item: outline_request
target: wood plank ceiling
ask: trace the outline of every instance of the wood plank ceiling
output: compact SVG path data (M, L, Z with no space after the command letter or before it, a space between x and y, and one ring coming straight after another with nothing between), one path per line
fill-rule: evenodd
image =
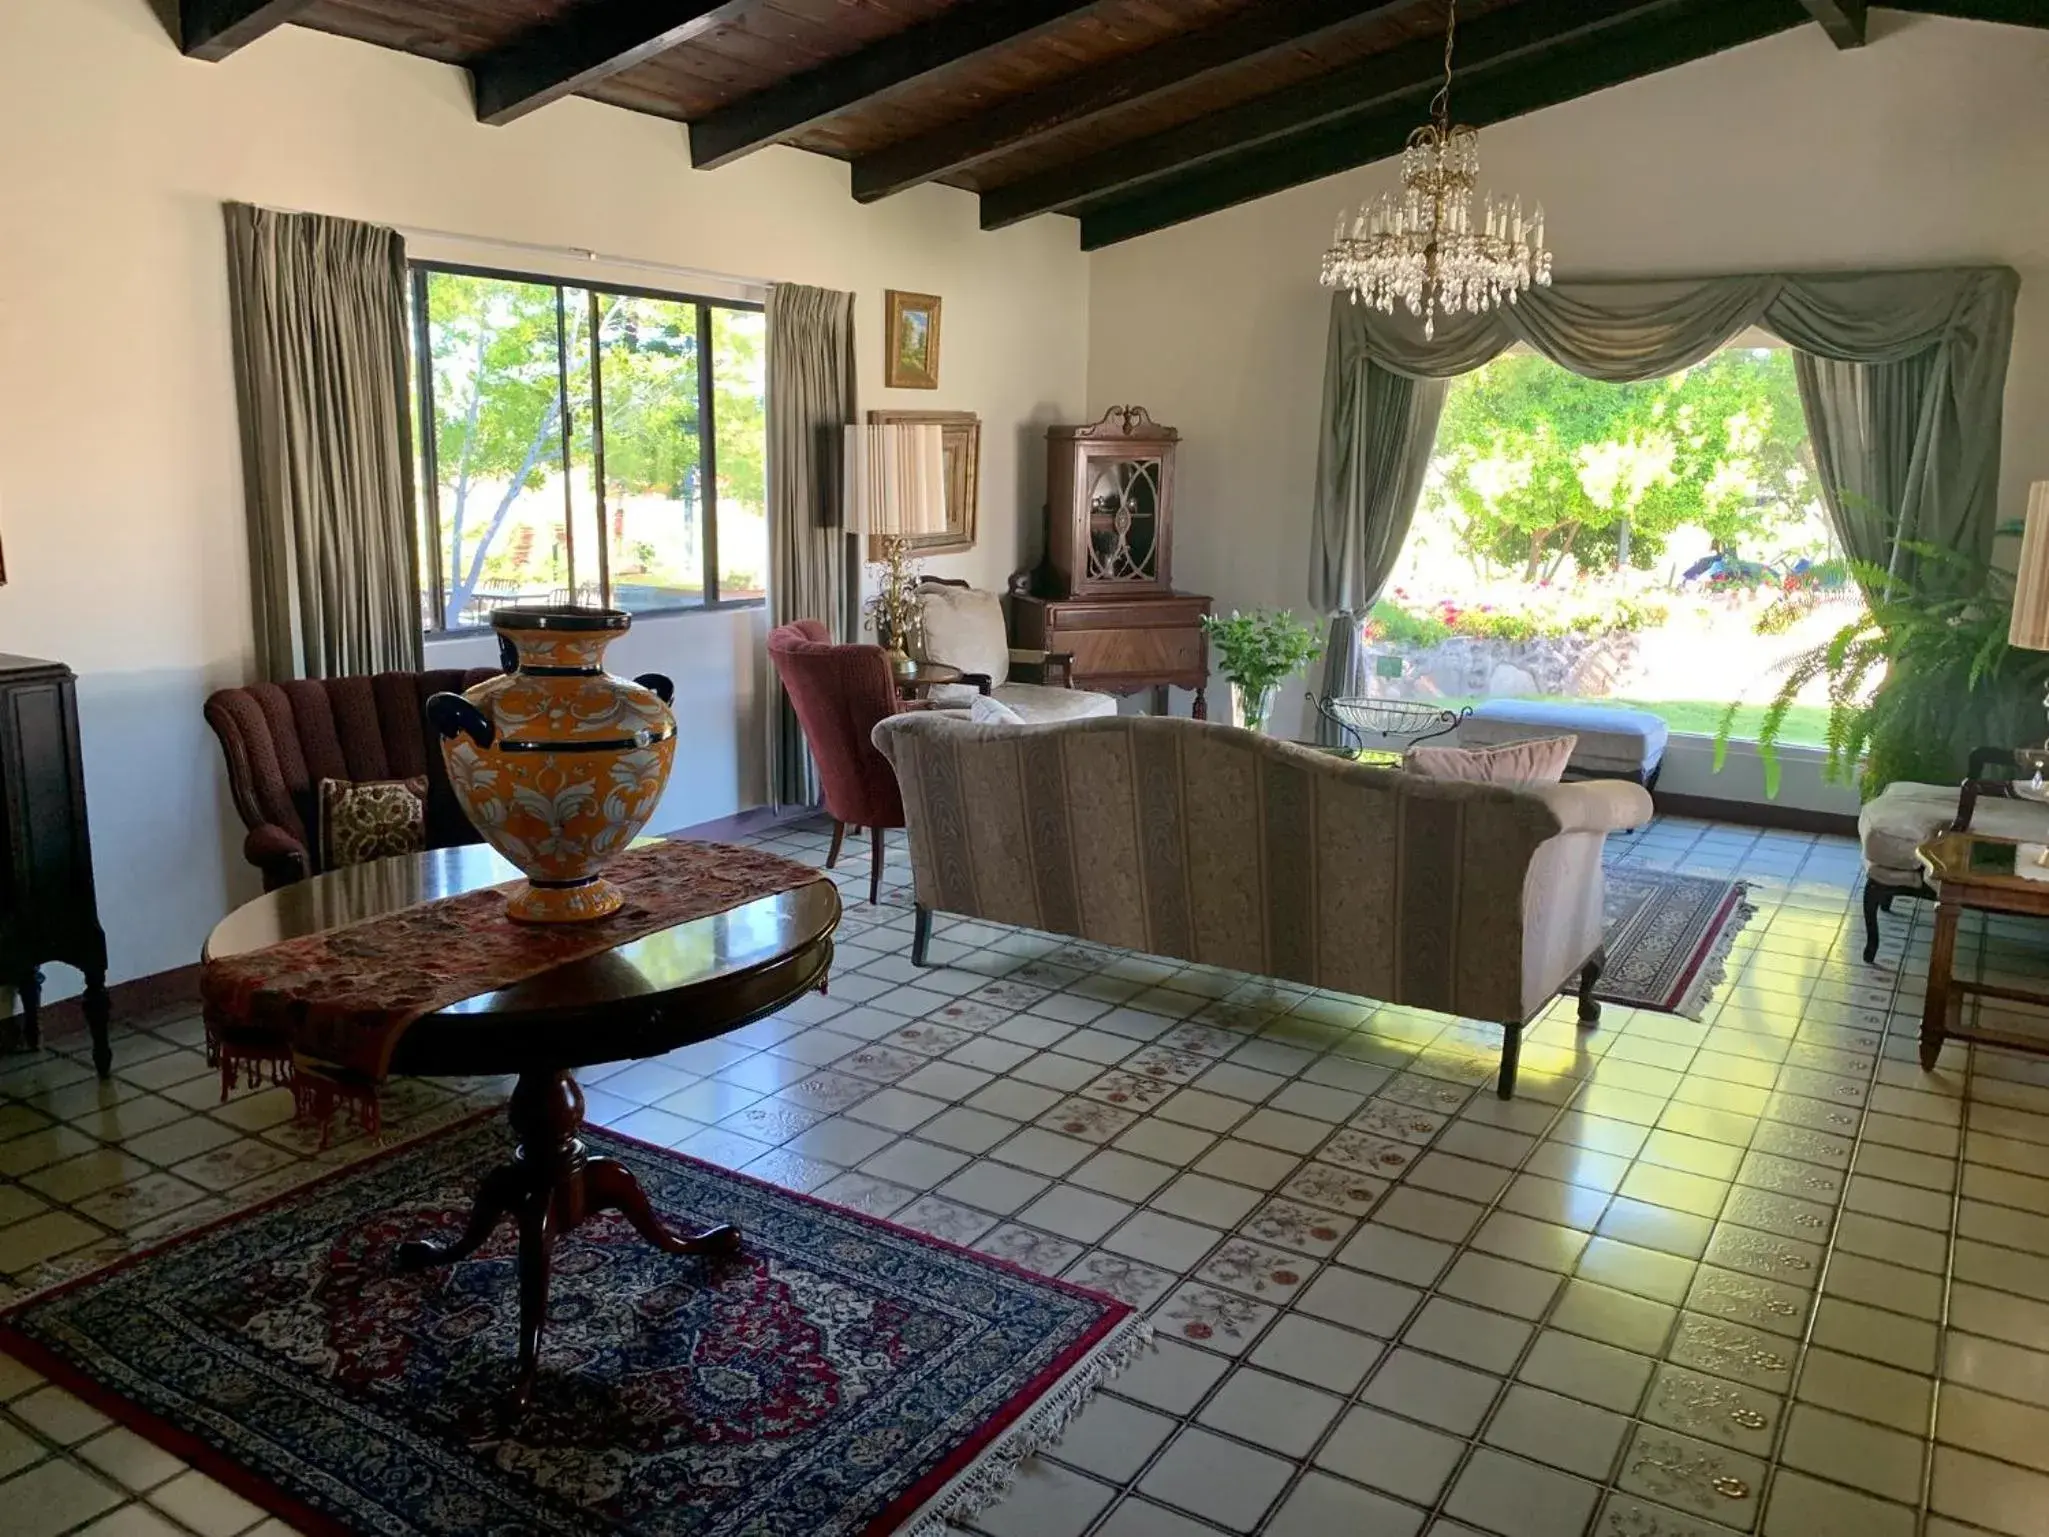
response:
M1097 249L1397 153L1439 83L1445 0L298 0L179 0L180 45L191 56L222 61L281 24L296 24L466 67L482 123L503 125L571 94L686 123L694 165L713 169L777 143L850 161L852 195L865 203L932 181L977 193L986 229L1049 213L1078 216L1084 248ZM1840 48L1865 43L1867 0L1460 0L1454 116L1481 127L1798 26L1819 25ZM1897 0L1895 8L2049 26L2046 0Z

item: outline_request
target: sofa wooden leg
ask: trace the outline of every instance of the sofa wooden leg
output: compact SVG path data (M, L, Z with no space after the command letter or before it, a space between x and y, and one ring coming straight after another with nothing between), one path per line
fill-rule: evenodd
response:
M932 927L932 908L920 902L915 907L912 959L914 966L927 967L933 964L927 959Z
M834 819L832 839L824 868L830 869L834 868L842 851L846 828L844 822Z
M1504 1037L1497 1086L1497 1096L1506 1101L1513 1097L1519 1060L1520 1042L1523 1027L1521 1022L1511 1022L1504 1025Z
M1594 991L1605 968L1606 958L1604 948L1597 948L1585 963L1581 971L1578 992L1577 1021L1582 1028L1590 1028L1599 1024L1601 1016L1601 1006L1594 996Z
M872 853L869 904L878 906L885 858L884 829L877 825L871 829L872 836L871 845Z

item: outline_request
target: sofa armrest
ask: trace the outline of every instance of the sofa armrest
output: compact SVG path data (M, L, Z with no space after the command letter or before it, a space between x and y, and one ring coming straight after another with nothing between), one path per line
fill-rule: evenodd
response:
M308 852L301 841L282 827L270 822L253 827L245 837L243 848L246 859L262 873L267 892L305 879L309 872Z
M1529 790L1543 800L1560 822L1562 832L1603 832L1624 830L1648 824L1655 812L1651 795L1641 786L1628 781L1603 779L1528 786Z

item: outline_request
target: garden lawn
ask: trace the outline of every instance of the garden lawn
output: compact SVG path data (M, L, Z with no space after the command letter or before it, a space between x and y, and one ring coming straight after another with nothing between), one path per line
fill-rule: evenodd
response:
M1617 697L1587 699L1574 696L1537 696L1551 702L1638 709L1664 718L1670 731L1713 738L1718 732L1727 703L1713 701L1628 699ZM1786 715L1779 736L1780 745L1826 746L1829 707L1821 704L1795 704ZM1767 708L1765 704L1743 704L1738 710L1731 740L1756 741ZM1444 701L1451 708L1481 703L1480 699Z

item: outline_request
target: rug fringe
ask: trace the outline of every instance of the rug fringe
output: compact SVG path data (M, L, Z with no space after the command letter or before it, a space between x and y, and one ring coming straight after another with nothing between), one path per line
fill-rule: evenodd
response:
M1737 938L1756 915L1758 909L1749 899L1749 884L1733 881L1738 900L1691 983L1677 1005L1676 1012L1682 1017L1699 1020L1714 992L1726 979L1727 962Z
M1059 1443L1069 1425L1086 1407L1100 1387L1126 1370L1142 1351L1154 1347L1154 1329L1148 1320L1135 1314L1120 1325L1043 1400L1005 1432L898 1532L895 1537L954 1537L961 1528L1008 1495L1024 1460Z

